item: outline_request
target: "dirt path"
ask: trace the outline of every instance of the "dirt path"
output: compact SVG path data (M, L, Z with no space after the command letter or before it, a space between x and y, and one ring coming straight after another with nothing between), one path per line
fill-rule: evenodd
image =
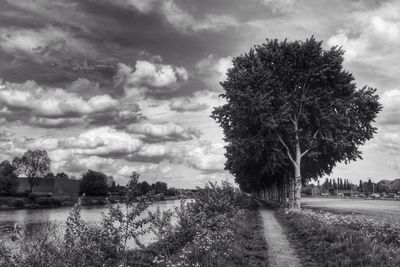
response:
M290 245L288 240L282 228L279 223L276 219L273 210L265 207L264 205L260 204L259 212L263 220L264 226L264 236L266 240L268 246L269 266L288 267L294 267L301 266L300 260L298 258L295 252Z

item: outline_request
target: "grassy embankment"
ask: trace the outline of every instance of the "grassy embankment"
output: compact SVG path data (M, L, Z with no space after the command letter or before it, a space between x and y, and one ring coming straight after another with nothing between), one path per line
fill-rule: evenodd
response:
M400 266L400 229L390 224L369 218L360 216L336 214L330 212L306 209L300 210L280 210L276 213L289 234L289 236L305 266Z
M43 208L54 207L73 206L76 202L79 197L61 196L52 196L48 194L31 194L27 197L0 197L0 210L17 209L28 209ZM118 196L107 197L103 196L91 196L85 198L82 205L102 205L106 204L106 199L108 198L110 202L114 203L120 201L120 197Z
M52 196L48 194L32 194L27 197L20 197L0 196L0 210L19 209L35 209L39 208L62 207L72 207L77 201L79 197L63 196ZM108 202L115 203L122 202L123 198L118 195L113 195L111 196L86 196L82 201L82 206L99 205L104 205ZM181 196L164 196L159 198L160 201L165 200L172 200L181 199Z
M0 266L179 266L266 266L267 258L266 246L262 233L261 219L254 208L255 204L228 184L224 184L220 187L212 184L194 195L194 199L177 207L175 211L155 212L146 217L141 215L149 203L146 195L138 198L126 206L132 210L124 214L118 206L109 206L109 210L100 225L92 225L83 221L80 216L80 205L76 206L72 209L66 225L64 236L55 235L53 230L43 233L23 236L12 250L6 246L0 244ZM151 230L158 238L158 241L148 246L141 246L137 238ZM126 238L135 240L141 249L126 248ZM177 220L172 224L173 217ZM125 227L126 231L120 231Z

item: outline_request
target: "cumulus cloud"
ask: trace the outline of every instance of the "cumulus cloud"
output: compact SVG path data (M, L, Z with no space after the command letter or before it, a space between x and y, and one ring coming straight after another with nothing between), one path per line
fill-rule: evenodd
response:
M395 90L390 90L383 93L381 97L381 102L383 105L383 110L379 115L377 120L378 124L385 125L400 125L400 108L399 110L400 102L400 90L394 89Z
M207 104L198 102L195 98L187 97L180 97L182 98L178 98L172 99L170 104L169 105L170 109L174 111L181 112L190 112L201 111L206 109L210 106Z
M117 67L117 72L114 78L114 83L116 87L133 88L147 87L154 88L162 88L165 92L166 88L176 88L178 82L188 80L188 72L182 67L177 67L170 65L158 63L154 63L146 61L137 61L134 68L123 63L119 63Z
M379 8L372 11L358 11L353 13L351 17L351 22L347 23L347 27L339 29L336 35L332 36L328 41L328 44L332 46L335 45L343 46L346 51L345 56L347 60L362 60L368 62L373 62L382 60L382 57L393 56L393 52L397 57L399 56L398 47L400 43L400 19L398 15L400 11L400 4L397 2L386 2Z
M0 141L9 140L10 137L14 136L14 133L11 131L7 129L4 129L0 131Z
M271 8L274 13L285 12L286 12L291 10L295 2L295 0L261 0L262 3Z
M122 156L138 152L141 148L143 144L141 140L137 139L125 132L116 130L110 127L106 126L89 130L81 134L77 137L73 137L66 139L63 143L64 148L72 148L76 154L89 155L94 155L106 157L107 156Z
M230 27L238 26L239 22L233 16L214 14L206 14L200 18L195 18L194 16L177 4L175 0L149 0L145 1L137 0L117 0L114 4L125 7L133 7L139 11L146 14L152 12L152 11L157 12L163 16L165 20L177 29L183 32L195 32L208 30L211 31L220 31Z
M76 92L69 92L59 88L55 88L41 87L33 81L29 81L20 84L18 83L0 82L0 113L6 118L11 121L20 120L32 125L47 128L54 128L65 127L84 123L84 119L93 116L98 116L109 112L113 112L117 119L124 116L130 116L126 112L118 111L120 104L119 100L115 99L108 95L96 95L85 99Z
M202 133L198 130L193 128L189 128L185 129L182 127L174 123L157 124L145 123L139 124L132 124L127 126L127 130L132 133L139 134L144 136L152 141L176 141L189 140L200 137Z
M213 144L209 142L201 142L198 146L187 152L185 156L185 161L191 166L195 168L207 172L223 171L226 159L224 155L224 149L222 144Z
M237 20L230 16L226 15L222 15L206 14L202 19L197 19L179 6L174 0L161 1L161 11L164 15L167 21L171 24L176 28L183 31L202 31L207 30L216 31L220 31L229 27L236 26L239 24Z
M72 33L53 26L48 26L43 28L37 29L2 28L0 28L0 46L4 51L17 57L18 58L29 57L41 62L48 61L61 60L66 54L70 57L86 55L84 56L87 57L92 55L92 49L89 45L75 37Z
M219 91L221 90L220 82L223 82L226 78L226 74L227 70L233 66L232 61L232 57L217 58L213 55L209 55L209 56L201 60L196 64L196 68L199 75L207 84L210 90Z
M95 156L79 157L74 156L76 157L72 157L67 160L63 161L63 170L74 173L80 173L88 170L89 169L95 170L97 171L101 171L109 174L113 169L115 163L114 159Z

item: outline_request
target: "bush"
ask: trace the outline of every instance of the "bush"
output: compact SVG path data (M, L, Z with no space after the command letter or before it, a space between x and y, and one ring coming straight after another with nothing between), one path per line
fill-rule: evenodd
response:
M19 208L24 207L25 203L26 202L22 199L20 198L16 198L11 200L11 204L13 207L17 207Z
M52 196L52 193L43 193L37 192L33 192L28 195L28 199L33 202L35 202L37 198L50 197Z
M35 203L36 203L42 206L61 206L62 200L60 198L54 197L38 197L37 199L36 197Z
M149 246L156 255L152 263L157 266L232 266L228 262L232 255L233 249L235 222L239 217L243 215L242 209L248 206L247 198L240 192L227 182L223 182L221 187L214 183L210 183L203 189L198 188L197 192L193 195L193 201L182 201L180 207L176 208L176 215L178 218L178 225L175 227L168 227L168 222L170 218L168 211L161 214L158 210L157 215L153 214L150 226L155 233L159 240L155 246Z

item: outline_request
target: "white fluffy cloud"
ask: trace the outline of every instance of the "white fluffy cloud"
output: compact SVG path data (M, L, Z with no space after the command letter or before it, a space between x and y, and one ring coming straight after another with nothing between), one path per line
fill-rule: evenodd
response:
M123 156L128 154L132 154L138 152L141 148L143 144L141 140L135 138L127 133L122 131L118 131L110 127L101 127L99 128L91 129L81 134L77 137L73 137L69 138L64 141L63 146L67 148L72 148L76 154L88 155L107 156Z
M102 95L94 96L87 100L85 100L80 96L74 93L67 92L62 89L45 88L38 86L34 81L28 81L23 84L3 83L0 86L0 103L4 106L10 109L14 109L29 110L34 115L42 117L74 117L108 111L114 109L119 105L119 101L110 97L109 95Z
M83 122L83 116L87 116L117 110L120 105L119 101L107 95L96 95L86 99L74 92L68 92L60 88L47 88L39 86L33 81L28 81L22 84L5 82L0 82L0 114L12 120L23 120L29 124L49 128L75 125Z
M379 115L377 121L379 124L384 125L400 125L400 90L394 89L395 90L390 90L385 92L381 97L381 102L383 106L383 110L382 111Z
M185 161L191 166L197 169L204 171L223 171L226 159L224 155L224 149L222 144L212 144L208 142L202 142L198 146L187 152L185 156Z
M178 98L172 99L170 104L169 105L170 109L174 111L181 112L190 112L201 111L206 109L210 106L209 105L205 103L200 103L197 99L189 97L182 97Z
M386 2L378 9L371 11L362 11L354 12L351 17L351 21L347 24L348 26L339 30L336 35L333 36L327 41L330 46L336 45L343 46L346 51L345 56L347 60L362 60L366 62L375 62L383 59L383 57L393 56L393 52L397 57L399 56L398 47L400 44L400 18L398 15L400 11L400 4L397 2Z
M139 123L137 124L132 124L127 126L127 130L130 132L143 135L148 138L155 140L173 140L177 141L182 140L190 140L194 138L199 138L202 133L198 130L191 128L184 129L184 128L174 123L157 124L145 123Z
M186 70L182 67L177 67L170 65L149 62L147 61L137 61L134 68L119 62L118 66L117 73L114 79L116 85L122 85L128 87L139 87L143 86L148 87L168 87L173 86L179 81L188 79L188 74Z
M207 84L210 90L219 91L221 90L220 82L223 82L226 78L226 74L227 70L233 66L232 61L232 57L219 58L215 58L213 55L209 55L209 56L203 59L196 64L196 68L199 74Z

